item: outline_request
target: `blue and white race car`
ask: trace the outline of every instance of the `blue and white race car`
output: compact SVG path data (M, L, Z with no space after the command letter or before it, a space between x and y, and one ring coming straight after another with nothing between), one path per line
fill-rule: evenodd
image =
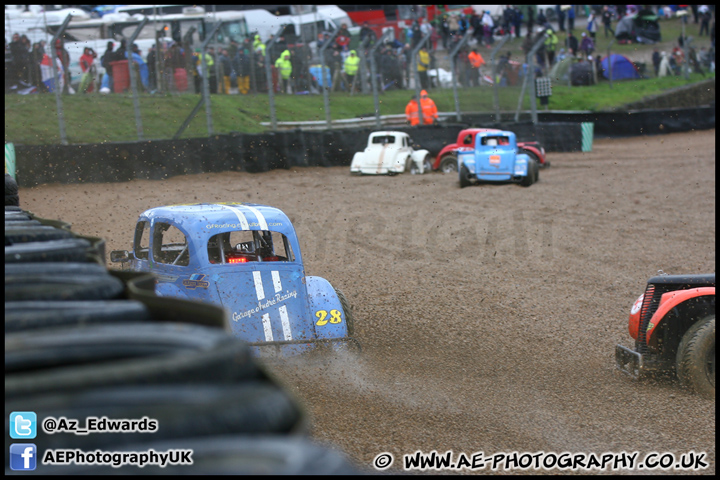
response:
M228 311L232 332L252 345L259 356L268 351L260 347L272 346L284 356L312 350L320 344L326 344L335 349L360 346L353 337L353 318L345 296L323 278L305 275L304 268L296 232L288 217L278 209L267 205L240 203L178 205L153 208L142 213L137 221L132 251L112 251L111 260L136 271L152 272L157 278L156 293L161 296L182 297L221 305Z

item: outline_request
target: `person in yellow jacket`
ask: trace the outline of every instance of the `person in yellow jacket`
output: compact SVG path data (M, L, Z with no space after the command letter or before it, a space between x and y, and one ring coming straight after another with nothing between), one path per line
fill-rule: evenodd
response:
M351 50L348 55L344 62L344 70L346 78L348 91L352 92L355 87L355 78L358 72L360 60L355 50Z
M424 125L431 125L437 123L438 117L438 113L437 108L433 100L429 98L427 90L422 90L421 93L420 105L422 112L422 119Z
M290 51L285 49L275 63L275 68L278 70L281 82L281 93L292 93L292 84L291 80L292 70L292 65L290 59Z
M547 35L545 39L544 46L548 61L547 70L549 70L553 66L555 57L555 52L557 47L558 41L558 37L552 29L548 28L546 31Z
M420 80L421 88L425 89L429 88L429 82L428 71L430 67L430 56L425 45L424 44L418 54L417 65L417 69L419 74Z
M417 101L415 96L413 96L407 105L405 110L406 116L407 121L409 122L411 126L415 126L419 124L419 109Z
M261 39L260 35L255 35L253 43L253 52L259 53L260 55L264 57L266 48L265 44L261 41Z

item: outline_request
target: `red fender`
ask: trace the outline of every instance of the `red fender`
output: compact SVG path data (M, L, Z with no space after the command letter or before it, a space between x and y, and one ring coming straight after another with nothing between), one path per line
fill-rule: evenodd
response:
M701 287L691 289L674 291L666 293L661 296L659 307L648 324L646 338L649 344L652 334L660 323L668 313L671 310L680 304L690 299L705 296L715 296L715 287Z
M448 145L443 148L437 156L433 164L432 169L435 170L439 169L442 157L451 152L456 150L458 147L458 143L454 143Z
M546 163L545 156L539 148L533 145L526 144L522 142L517 142L518 149L523 149L529 151L533 153L538 157L539 161L539 165L543 165Z

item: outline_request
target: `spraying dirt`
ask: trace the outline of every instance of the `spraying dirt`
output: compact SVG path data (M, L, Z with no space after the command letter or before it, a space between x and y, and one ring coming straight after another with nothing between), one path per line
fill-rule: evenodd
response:
M528 188L511 185L489 185L459 189L457 176L438 173L389 177L352 177L347 167L290 169L259 174L233 172L111 184L50 185L20 190L21 207L39 216L71 222L75 232L106 238L108 250L129 249L137 215L147 208L176 203L230 201L266 203L286 211L297 228L308 275L322 276L345 293L353 307L362 354L333 357L324 362L274 362L267 366L307 408L313 437L345 452L362 467L370 468L376 455L389 451L396 459L389 472L401 472L402 456L418 450L491 455L497 452L639 452L640 459L650 452L704 452L709 467L700 473L715 474L715 402L684 391L672 380L633 382L614 368L614 344L632 345L626 326L630 307L643 290L647 279L659 270L673 274L715 272L715 130L660 136L596 140L592 152L547 155L553 166L540 172L540 182ZM499 473L525 473L517 468Z

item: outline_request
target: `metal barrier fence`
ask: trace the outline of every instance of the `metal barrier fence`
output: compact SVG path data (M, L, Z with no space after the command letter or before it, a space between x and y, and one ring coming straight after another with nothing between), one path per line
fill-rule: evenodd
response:
M424 46L431 45L429 35L425 35L415 43L403 45L383 36L372 44L367 36L358 48L358 75L348 75L343 63L347 53L331 47L335 33L314 49L306 44L286 45L279 44L283 25L260 53L252 49L247 53L240 44L235 55L225 56L225 48L219 44L217 34L224 22L218 22L192 54L192 29L185 33L182 41L169 45L163 42L159 32L154 32L158 47L151 58L132 55L132 44L143 29L151 28L145 18L129 37L127 61L114 63L113 71L115 79L112 93L128 93L132 94L138 140L146 139L140 112L141 93L158 92L169 94L200 94L201 98L185 119L174 138L178 138L204 105L207 123L207 136L215 135L210 98L213 94L268 95L270 122L261 123L273 131L290 128L321 129L347 128L371 126L406 126L405 115L380 115L379 99L384 92L393 89L409 90L418 97L426 77L421 78L418 60ZM462 121L462 113L457 88L486 84L493 90L495 121L500 123L499 90L505 85L521 85L514 119L517 124L526 96L530 99L531 119L534 124L538 122L535 76L543 57L540 53L545 42L545 32L523 43L525 54L524 62L510 62L508 56L498 58L499 51L510 38L510 34L494 39L487 63L479 69L470 64L468 55L475 45L471 30L466 35L452 37L445 51L439 54L448 65L449 71L438 67L439 59L426 71L432 89L453 88L455 111L440 114L440 120ZM324 121L302 122L278 122L274 95L286 94L285 83L289 83L291 93L323 96ZM337 90L374 96L374 118L333 120L328 93ZM68 144L61 89L55 89L61 143ZM288 82L284 82L278 60L285 49L291 52L292 75ZM63 35L71 18L69 15L52 39L52 44ZM60 73L56 66L55 49L51 48L55 85L59 84ZM100 91L101 79L98 75L95 79L95 92ZM217 50L213 59L208 52L214 44ZM549 67L544 67L541 74L549 75ZM147 78L142 76L142 68L147 68ZM214 65L209 67L212 58Z

